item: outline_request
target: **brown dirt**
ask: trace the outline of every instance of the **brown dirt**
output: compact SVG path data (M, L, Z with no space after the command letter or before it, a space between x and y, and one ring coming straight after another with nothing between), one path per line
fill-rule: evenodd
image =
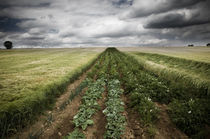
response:
M142 139L143 131L142 127L139 125L141 125L139 121L139 116L138 114L127 107L128 101L128 100L124 94L122 97L123 102L124 100L125 106L124 105L125 109L125 112L122 114L125 116L127 125L126 126L125 133L122 138L131 139Z
M101 108L96 114L94 114L93 118L92 118L94 122L95 123L91 126L87 126L89 127L84 131L84 133L87 139L103 139L103 135L104 135L106 129L105 128L106 122L107 124L106 118L102 111L105 109L105 104L107 92L106 90L102 95L102 99L99 100L98 103Z
M47 130L41 137L43 139L58 139L62 137L63 136L67 135L68 133L73 131L74 129L73 117L75 116L78 111L78 109L81 103L81 99L83 94L84 94L87 89L84 89L82 93L76 97L74 99L70 104L70 106L69 104L63 112L62 110L62 114L58 116L57 121L50 127Z
M166 139L170 138L175 139L187 139L188 137L182 132L176 128L176 127L171 121L167 113L167 109L168 109L167 105L156 103L156 107L157 106L161 109L159 120L156 125L157 129L157 132L154 138L157 139Z
M63 123L64 120L67 120L66 117L70 118L73 113L78 109L80 103L81 95L76 96L72 102L68 105L67 105L65 109L61 111L59 108L59 106L68 100L69 97L73 90L75 90L78 85L86 78L86 73L90 71L91 67L87 72L83 73L79 78L79 79L70 84L69 85L64 93L58 98L57 99L54 107L53 110L49 111L46 111L44 115L42 115L38 118L39 120L34 123L35 124L29 125L21 131L10 137L8 138L21 139L29 138L30 135L39 137L41 134L41 138L49 138L49 134L50 135L54 133L56 129L60 127L60 123ZM81 93L82 94L85 92Z

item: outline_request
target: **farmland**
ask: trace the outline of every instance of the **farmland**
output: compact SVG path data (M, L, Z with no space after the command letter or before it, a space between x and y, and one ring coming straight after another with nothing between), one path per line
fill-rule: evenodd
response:
M11 130L3 123L10 123L13 129L16 125L20 125L28 120L28 118L32 118L36 114L40 112L47 107L49 107L49 105L56 95L58 95L64 91L67 84L71 82L91 65L91 62L96 58L100 51L96 52L94 50L76 49L38 49L32 50L30 49L20 50L16 50L8 51L0 51L0 95L1 125L0 127L2 131L1 133L7 132L6 130Z
M190 138L208 137L210 120L209 118L210 106L209 63L208 58L203 58L196 60L191 57L180 56L170 53L164 54L161 52L148 53L140 50L133 52L123 48L119 49L127 52L121 52L114 48L108 48L104 52L87 49L67 51L62 49L59 50L38 51L39 52L29 51L26 59L23 63L18 62L18 56L21 53L27 54L26 52L21 52L11 53L15 56L11 61L9 51L2 54L0 59L6 59L0 63L3 67L1 70L2 86L6 86L6 79L15 80L14 74L19 75L16 80L21 79L25 76L25 80L16 82L19 86L11 82L14 86L13 88L8 86L5 90L1 92L1 103L5 105L11 103L15 103L19 95L19 99L36 94L34 100L29 99L27 102L32 101L41 102L40 95L47 92L47 95L44 101L49 101L48 97L54 98L64 92L66 86L70 83L74 84L73 81L77 79L83 72L85 75L71 91L67 89L68 97L62 101L48 112L47 119L38 121L42 124L24 130L25 120L20 123L14 123L11 127L7 127L7 123L1 126L1 130L8 134L12 134L11 129L18 129L22 125L24 129L17 134L13 137L28 138L26 137L41 138L116 138L149 138L153 137L158 138L169 138L173 137L178 138ZM2 95L8 95L8 92L15 92L6 98ZM13 67L18 68L20 73L16 73ZM73 77L76 78L72 81L65 81ZM2 115L1 120L9 117ZM12 107L7 111L13 113ZM36 59L34 63L29 57ZM62 89L58 89L60 85L62 82ZM45 81L43 81L38 78L45 78ZM77 73L75 70L83 69ZM24 88L31 91L20 90ZM11 117L6 121L11 122ZM45 90L47 88L51 89L51 91ZM13 100L9 99L14 96ZM31 57L34 53L35 57ZM41 88L42 92L37 88ZM9 77L5 78L6 74ZM2 90L6 87L1 87Z
M208 47L132 47L128 48L119 48L120 51L129 52L135 52L152 53L159 54L169 56L181 58L192 60L203 62L208 62L209 64L210 60L209 62L210 57L209 52L210 54L210 48Z
M180 85L186 86L186 84L192 88L196 86L199 88L208 88L210 85L210 61L209 59L210 49L206 47L202 47L204 48L149 48L142 48L134 52L135 51L130 51L129 54L130 54L136 58L144 67L147 70L154 73L159 76L167 80L170 80L174 82L180 82Z

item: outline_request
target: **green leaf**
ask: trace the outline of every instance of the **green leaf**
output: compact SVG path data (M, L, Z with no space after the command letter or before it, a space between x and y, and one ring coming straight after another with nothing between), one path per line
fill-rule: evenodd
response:
M94 121L92 120L88 120L85 122L89 125L93 125L94 123Z

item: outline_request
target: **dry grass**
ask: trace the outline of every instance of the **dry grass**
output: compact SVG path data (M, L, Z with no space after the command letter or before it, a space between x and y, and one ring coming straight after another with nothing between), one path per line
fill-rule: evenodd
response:
M34 90L37 90L49 84L52 84L58 80L62 79L64 76L68 76L72 74L78 68L83 65L87 63L97 56L101 51L96 52L94 49L28 49L20 50L12 50L11 51L3 50L0 51L0 105L4 105L6 103L17 100L32 94Z
M121 51L134 52L140 52L151 53L162 54L164 55L176 57L188 59L198 61L210 63L210 47L131 47L129 48L117 48Z

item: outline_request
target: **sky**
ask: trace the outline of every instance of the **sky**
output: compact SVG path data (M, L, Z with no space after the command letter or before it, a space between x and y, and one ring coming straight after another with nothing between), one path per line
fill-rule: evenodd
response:
M105 47L110 46L110 47L149 46L185 46L189 44L200 45L205 45L210 42L210 0L1 0L0 5L0 44L1 42L0 48L3 48L4 41L12 41L15 48L42 48L85 47Z

